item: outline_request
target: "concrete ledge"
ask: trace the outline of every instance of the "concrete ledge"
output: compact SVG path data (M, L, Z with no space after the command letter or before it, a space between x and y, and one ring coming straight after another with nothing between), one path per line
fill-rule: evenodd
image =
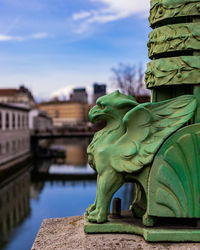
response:
M75 217L71 217L51 219L45 219L42 224L39 231L32 248L32 250L52 250L50 249L63 250L70 249L77 250L86 249L105 250L103 249L112 250L123 250L137 250L147 249L150 250L155 249L164 250L200 250L200 243L146 243L143 237L130 234L94 234L90 235L84 233L84 222L82 216L77 216Z

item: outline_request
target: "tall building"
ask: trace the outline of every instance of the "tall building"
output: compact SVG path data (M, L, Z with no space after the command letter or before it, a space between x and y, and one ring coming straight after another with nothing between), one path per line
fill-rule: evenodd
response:
M85 88L76 88L72 90L74 91L73 92L70 96L70 101L81 102L86 102L87 104L88 100L88 96Z
M102 96L105 95L106 95L106 84L102 84L94 83L93 88L93 96L92 100L93 104L95 104L97 99Z
M32 94L26 87L22 86L20 86L19 89L11 88L4 88L0 89L0 101L1 103L18 104L18 106L26 107L30 108L35 106L35 101Z

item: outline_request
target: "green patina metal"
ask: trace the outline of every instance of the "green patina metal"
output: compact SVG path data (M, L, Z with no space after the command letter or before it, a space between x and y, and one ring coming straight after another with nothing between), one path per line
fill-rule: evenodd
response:
M160 1L152 0L149 20L151 26L155 28L149 35L149 56L152 60L147 66L145 80L147 87L151 89L151 103L138 104L133 97L123 95L118 91L98 99L95 107L90 110L89 117L91 121L106 120L106 126L96 134L88 148L88 157L90 166L98 172L96 201L87 210L85 217L85 233L112 232L133 233L142 235L148 241L200 241L200 230L199 226L200 214L199 202L200 198L200 172L199 168L200 164L200 61L200 0L166 0ZM136 195L130 207L133 220L126 216L119 219L113 219L109 216L111 199L116 191L127 181L135 183ZM179 219L174 227L169 223L168 228L158 225L164 218L172 218L175 222ZM196 224L191 227L186 224L181 226L177 223L186 218L190 222L196 219Z
M108 123L103 129L96 133L94 138L88 148L89 164L98 172L97 187L97 195L95 203L88 209L89 216L88 217L89 221L101 223L106 221L109 213L110 203L113 195L125 181L126 175L130 173L134 174L141 170L144 166L152 162L154 155L166 138L178 129L189 120L193 116L196 105L196 100L194 96L186 95L178 97L174 99L156 103L151 103L139 104L131 97L119 93L119 90L113 93L105 96L98 99L97 104L90 110L89 117L92 122L104 119Z
M152 171L150 172L149 181L148 200L151 201L148 205L148 214L155 216L165 217L200 218L200 208L199 204L200 198L200 181L199 183L200 176L200 156L199 152L200 138L200 124L196 124L184 127L168 138L157 153L152 166Z
M168 23L170 22L168 19L177 18L183 17L187 19L185 20L191 21L191 18L188 17L196 17L200 16L200 4L199 0L151 0L150 14L149 18L150 26L154 26L157 22L159 26L159 22L164 21L164 23Z
M152 31L149 35L149 40L148 44L149 52L149 57L152 58L157 56L162 53L178 51L196 50L200 50L200 32L199 23L184 23L186 24L182 24L168 25L158 28Z
M179 56L181 57L176 57L162 58L154 60L151 61L147 66L146 75L145 79L147 87L150 88L158 86L169 85L198 84L199 84L200 74L200 63L199 56Z
M165 223L168 225L163 228L161 227L146 227L141 224L141 222L134 218L129 214L123 214L121 218L117 219L118 218L109 217L109 222L102 224L90 223L88 220L88 216L86 213L84 216L84 229L88 234L97 233L116 233L135 234L143 236L146 241L153 242L182 242L186 241L193 242L198 242L200 237L200 228L197 229L191 226L188 228L178 228L177 225L170 225L170 223Z

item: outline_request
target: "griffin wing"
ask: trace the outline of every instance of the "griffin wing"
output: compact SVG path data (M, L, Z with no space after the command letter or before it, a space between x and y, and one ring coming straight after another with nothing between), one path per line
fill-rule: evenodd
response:
M111 160L112 165L117 171L122 172L126 172L131 173L140 170L144 165L148 164L152 161L155 154L163 142L167 137L178 129L192 117L194 113L196 106L196 100L194 96L189 95L185 95L173 99L161 102L156 103L152 103L140 104L136 107L131 110L124 116L123 121L125 129L125 133L118 141L116 145L116 152L112 155Z

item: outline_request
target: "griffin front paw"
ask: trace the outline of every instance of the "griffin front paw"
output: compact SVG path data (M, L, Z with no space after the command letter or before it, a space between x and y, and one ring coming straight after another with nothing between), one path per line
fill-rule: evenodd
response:
M102 223L106 222L107 220L107 214L102 211L100 211L96 209L94 211L89 214L88 218L89 222Z
M87 213L89 214L96 209L96 204L91 204L86 210Z

